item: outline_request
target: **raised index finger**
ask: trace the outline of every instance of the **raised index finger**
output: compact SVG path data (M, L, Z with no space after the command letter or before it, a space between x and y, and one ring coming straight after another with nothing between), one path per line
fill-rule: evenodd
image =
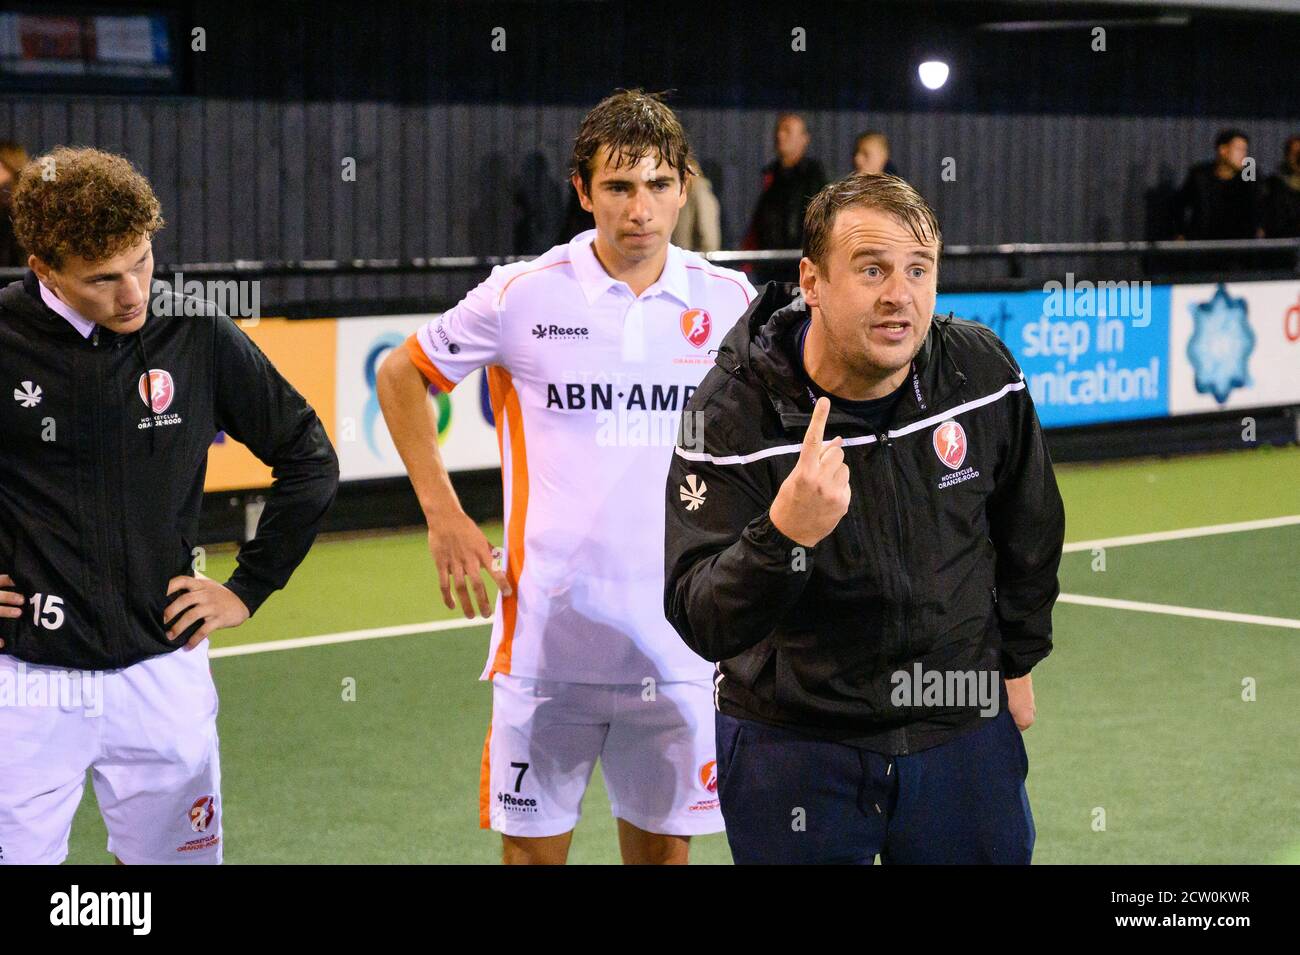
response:
M808 428L802 441L801 457L816 462L819 458L824 435L825 427L830 408L830 400L824 396L817 399Z

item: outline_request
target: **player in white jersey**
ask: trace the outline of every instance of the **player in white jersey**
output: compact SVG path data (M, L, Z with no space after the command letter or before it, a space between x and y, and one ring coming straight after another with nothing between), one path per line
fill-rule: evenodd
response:
M689 148L680 123L659 97L620 90L587 114L575 142L573 185L597 227L529 262L500 266L455 307L431 321L383 363L377 387L383 412L426 515L444 602L469 616L490 614L482 574L491 574L499 588L485 678L493 684L493 713L481 767L480 825L502 832L504 862L564 862L589 778L599 758L618 825L622 858L629 863L685 863L691 835L722 831L716 785L710 664L690 652L663 614L663 489L683 406L714 360L710 355L756 294L744 276L668 244L686 195ZM470 372L485 365L502 456L506 533L503 563L495 567L489 541L460 507L439 455L426 395L429 384L448 392Z

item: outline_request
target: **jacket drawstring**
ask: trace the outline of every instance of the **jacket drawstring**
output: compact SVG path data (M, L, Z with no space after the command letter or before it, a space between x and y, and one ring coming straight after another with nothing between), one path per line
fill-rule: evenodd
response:
M967 382L967 377L960 369L947 348L946 335L941 334L941 345L943 356L951 367L954 372L957 379L957 387L959 390L964 387ZM948 318L951 319L954 315L950 312Z
M147 351L143 342L142 330L135 332L135 339L137 347L137 351L142 363L146 387L148 408L150 416L149 439L151 457L155 449L155 427L152 418L154 411L153 401L152 378Z

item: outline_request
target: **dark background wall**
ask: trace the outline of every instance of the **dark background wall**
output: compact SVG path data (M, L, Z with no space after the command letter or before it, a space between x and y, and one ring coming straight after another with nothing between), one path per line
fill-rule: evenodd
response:
M128 154L154 181L170 225L155 242L159 262L515 253L516 196L549 187L562 203L570 140L585 109L618 85L668 89L723 204L725 245L738 243L759 187L758 170L769 157L775 109L803 110L813 135L812 151L832 173L848 171L853 137L868 126L888 132L899 168L937 207L949 243L1144 238L1146 191L1179 182L1188 163L1208 158L1216 129L1235 124L1249 131L1261 178L1275 168L1284 137L1300 130L1300 91L1292 65L1300 43L1300 16L1190 13L1180 26L1131 26L1132 7L951 3L759 3L541 3L265 4L259 7L205 2L135 5L172 11L183 65L179 89L170 95L94 96L11 89L0 94L0 134L39 151L61 143L94 145ZM457 295L475 276L272 280L262 294L268 300L438 298ZM936 95L920 88L914 66L926 55L939 55L954 66L948 87ZM1073 28L1030 32L993 32L979 25L999 20L1080 18ZM1107 26L1106 53L1090 50L1094 24ZM190 52L190 30L204 29L207 51ZM807 52L790 50L794 27L806 29ZM492 29L505 28L506 52L491 51ZM343 158L356 158L356 182L342 181ZM939 178L945 156L956 162L956 182Z

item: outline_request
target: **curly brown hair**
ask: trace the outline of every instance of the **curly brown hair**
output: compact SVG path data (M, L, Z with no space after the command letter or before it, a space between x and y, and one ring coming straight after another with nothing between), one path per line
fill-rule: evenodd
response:
M620 89L604 99L585 116L575 140L569 175L578 175L585 190L590 191L594 160L601 146L607 146L615 160L615 168L636 163L645 155L653 153L678 173L683 185L690 172L691 152L686 134L677 117L665 101L663 93L648 93L638 88L630 90Z
M13 226L16 238L23 247L56 269L71 255L98 262L118 254L144 238L151 238L166 224L160 213L160 204L147 179L124 157L91 148L59 147L25 165L12 194Z

